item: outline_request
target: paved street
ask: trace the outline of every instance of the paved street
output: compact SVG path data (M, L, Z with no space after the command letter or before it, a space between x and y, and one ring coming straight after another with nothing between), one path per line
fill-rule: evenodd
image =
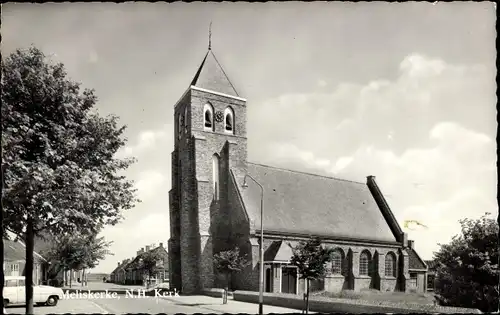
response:
M78 313L116 314L133 313L148 313L152 314L163 313L172 314L179 313L190 314L199 313L203 314L216 313L258 313L258 304L247 303L231 300L225 305L222 304L222 299L205 296L187 296L162 298L148 297L127 297L124 295L120 295L116 298L100 299L67 299L59 301L58 305L54 307L42 306L35 306L34 310L36 315L49 314ZM300 313L300 311L291 309L271 306L264 306L264 313ZM19 307L8 307L6 310L8 314L22 314L25 310L24 306Z
M73 283L71 287L67 286L63 287L63 290L71 289L84 290L116 290L137 289L142 289L146 288L144 286L134 285L124 285L111 283L97 282L87 282L89 283L85 286L79 283Z

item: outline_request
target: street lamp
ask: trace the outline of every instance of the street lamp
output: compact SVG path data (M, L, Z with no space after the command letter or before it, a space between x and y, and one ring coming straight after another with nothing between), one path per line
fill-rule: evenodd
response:
M259 285L259 315L263 315L263 297L264 275L264 258L263 235L263 204L264 190L262 185L250 175L246 174L244 178L243 188L249 187L246 182L247 177L254 181L260 188L261 190L260 214L261 218L260 229L261 227L260 234L260 262Z

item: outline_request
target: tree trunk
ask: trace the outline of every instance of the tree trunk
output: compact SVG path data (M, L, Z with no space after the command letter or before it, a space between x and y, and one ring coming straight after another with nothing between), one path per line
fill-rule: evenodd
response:
M228 291L229 277L229 273L226 273L225 277L226 279L226 283L224 288L223 297L223 304L227 304Z
M310 281L311 280L307 279L307 285L306 302L306 315L308 314L309 310L309 302L310 286Z
M69 271L70 275L69 280L69 286L71 289L72 285L73 271L71 268Z
M28 218L27 222L26 239L26 254L25 277L25 288L26 310L26 314L29 315L34 314L33 305L33 281L34 251L34 239L33 222L31 218Z

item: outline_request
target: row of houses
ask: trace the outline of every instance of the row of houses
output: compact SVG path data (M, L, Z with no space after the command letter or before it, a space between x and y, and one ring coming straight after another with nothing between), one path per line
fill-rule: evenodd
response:
M161 283L165 283L169 281L169 270L168 266L169 262L168 257L168 253L163 244L164 243L159 243L159 247L154 244L146 246L138 250L135 257L118 262L117 266L110 275L110 282L118 284L137 285L157 285ZM153 253L158 255L159 259L157 262L156 271L152 277L149 277L146 271L141 265L141 261L147 253Z
M58 272L56 276L49 279L49 272L54 263L49 261L38 252L49 246L47 243L42 240L37 238L35 241L34 262L33 271L33 281L35 285L42 285L46 284L56 286L67 286L71 284L76 284L84 278L83 270L68 270ZM26 245L20 240L11 240L7 238L3 238L4 249L3 256L3 270L4 276L26 276ZM96 277L92 275L94 274L86 273L86 277L87 281L92 281ZM103 280L100 273L98 278L101 282Z

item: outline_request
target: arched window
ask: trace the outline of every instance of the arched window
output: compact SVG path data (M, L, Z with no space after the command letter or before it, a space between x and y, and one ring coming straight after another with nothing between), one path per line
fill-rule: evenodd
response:
M234 115L233 110L229 107L225 109L224 115L224 119L225 131L229 133L234 133Z
M212 159L213 165L213 186L214 196L214 200L218 200L219 198L219 191L220 193L219 184L219 156L216 154L214 154Z
M392 253L388 253L385 258L385 276L392 277L396 277L396 258L395 254L391 252Z
M359 274L362 275L366 276L370 275L371 256L369 252L365 250L361 253L359 263Z
M336 249L333 251L332 258L332 272L333 274L337 274L339 275L343 273L344 269L344 259L345 257L343 251L340 249Z
M204 106L204 129L207 130L213 131L214 130L213 111L213 107L209 103Z

